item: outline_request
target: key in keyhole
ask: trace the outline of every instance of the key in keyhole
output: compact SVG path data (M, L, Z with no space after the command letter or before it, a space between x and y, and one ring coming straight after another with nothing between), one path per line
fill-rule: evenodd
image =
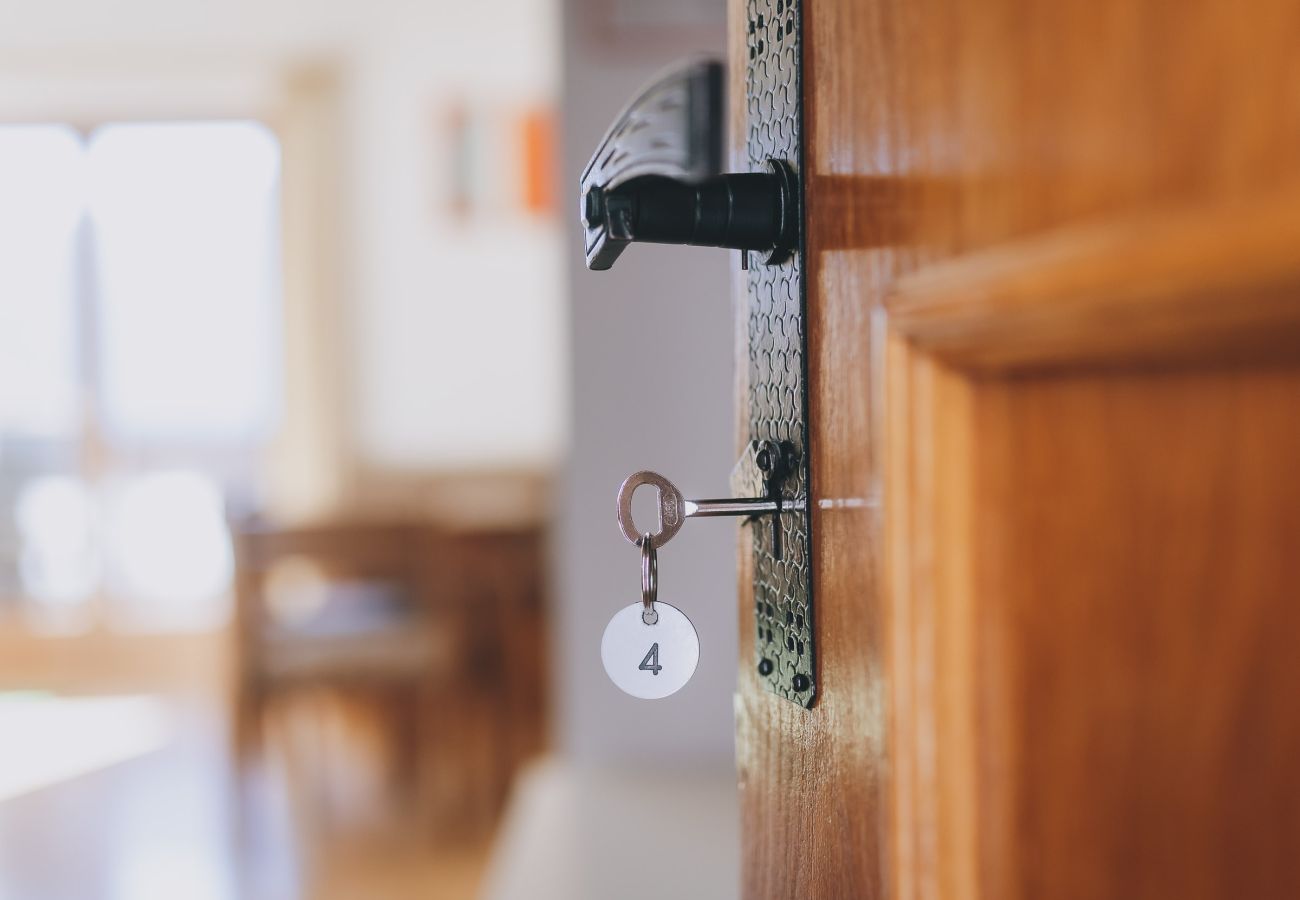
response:
M686 517L737 516L752 517L762 515L771 515L773 557L778 560L782 558L781 547L780 513L787 508L791 508L794 504L786 504L781 499L746 498L742 499L685 501Z
M677 534L687 518L738 516L749 518L761 515L772 515L774 519L779 519L779 513L786 508L801 508L801 501L786 501L778 499L754 498L687 500L672 483L658 473L643 471L629 476L620 487L618 494L618 521L622 532L629 542L639 544L647 532L639 530L632 516L632 498L637 488L648 485L657 490L658 532L648 532L652 547L657 550ZM774 543L774 549L779 559L779 543Z

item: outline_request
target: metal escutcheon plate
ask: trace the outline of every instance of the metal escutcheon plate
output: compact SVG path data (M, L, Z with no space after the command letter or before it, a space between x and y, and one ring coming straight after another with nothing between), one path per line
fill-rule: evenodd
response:
M699 642L697 632L687 616L674 606L661 602L653 604L658 620L648 625L643 618L644 604L637 602L621 609L613 617L605 630L601 645L602 660L607 673L616 686L630 695L643 699L661 699L677 692L691 679L699 660Z

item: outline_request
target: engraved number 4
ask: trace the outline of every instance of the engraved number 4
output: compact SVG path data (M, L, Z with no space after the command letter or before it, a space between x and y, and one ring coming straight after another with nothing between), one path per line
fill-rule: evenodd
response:
M641 662L638 667L639 670L650 671L657 676L662 668L659 662L659 644L655 641Z

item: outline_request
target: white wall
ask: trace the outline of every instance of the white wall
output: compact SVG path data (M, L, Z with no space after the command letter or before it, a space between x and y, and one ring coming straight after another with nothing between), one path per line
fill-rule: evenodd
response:
M561 231L557 223L530 220L504 209L462 225L434 212L450 164L445 143L435 140L439 125L455 103L475 102L506 111L553 103L557 92L556 10L550 2L413 4L359 51L352 101L357 117L355 136L357 278L369 291L355 324L360 370L358 406L364 455L376 463L414 467L548 467L557 462L563 445L564 408ZM516 177L510 159L485 161L485 168L504 181Z
M561 742L579 762L606 765L625 763L730 768L734 765L732 700L736 676L735 523L729 520L692 521L660 554L660 596L690 615L701 636L701 661L694 679L674 697L650 703L620 693L604 675L598 648L605 624L617 608L639 600L639 551L623 539L615 523L615 493L622 480L637 469L654 469L669 478L689 497L726 495L734 457L733 374L729 274L735 255L711 249L647 246L629 247L610 272L587 272L575 216L566 229L566 262L570 288L570 330L572 394L571 447L561 499L557 554L557 679ZM565 185L576 209L578 176L609 124L635 91L667 64L698 51L722 52L725 3L709 0L717 27L694 42L636 50L595 47L582 16L587 5L577 0L567 3L563 78Z

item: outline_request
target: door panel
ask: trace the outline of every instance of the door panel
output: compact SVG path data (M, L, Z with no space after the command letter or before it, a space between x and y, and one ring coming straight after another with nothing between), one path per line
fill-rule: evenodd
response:
M1273 0L1251 4L1249 17L1227 2L822 0L803 9L810 437L819 697L807 712L764 694L747 669L753 648L742 646L737 732L745 834L744 886L748 897L1300 897L1300 720L1293 698L1300 681L1300 609L1291 577L1300 542L1300 234L1300 6ZM740 572L742 639L749 634L749 572Z

